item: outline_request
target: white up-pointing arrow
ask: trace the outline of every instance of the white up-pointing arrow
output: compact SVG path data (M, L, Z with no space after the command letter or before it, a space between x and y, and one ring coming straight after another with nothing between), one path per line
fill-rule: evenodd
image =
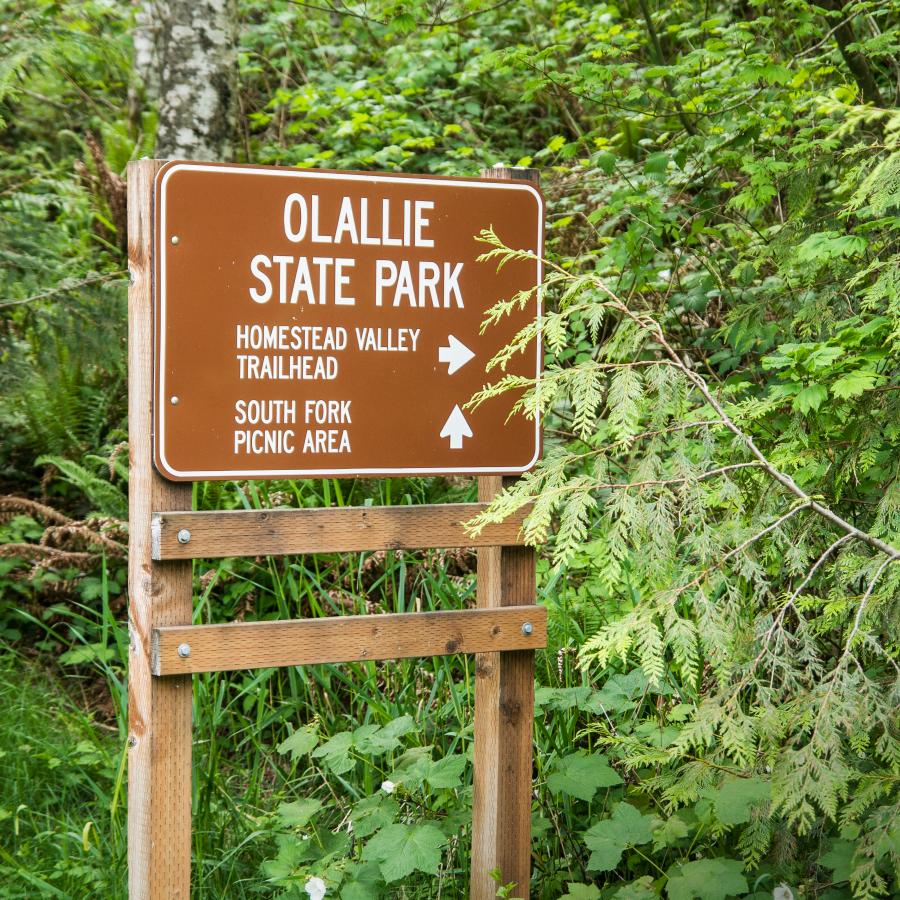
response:
M452 335L448 335L448 346L439 347L439 361L442 363L449 363L448 375L452 375L472 359L475 355L468 347Z
M449 416L440 433L440 437L444 438L449 436L451 449L461 449L463 446L463 437L467 437L471 438L473 434L470 427L458 405L456 405Z

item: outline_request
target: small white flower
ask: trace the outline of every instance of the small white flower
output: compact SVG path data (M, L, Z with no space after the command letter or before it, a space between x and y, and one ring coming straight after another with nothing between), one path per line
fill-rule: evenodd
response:
M777 887L773 889L773 900L794 900L794 896L789 886L785 883L781 883Z
M395 784L389 780L385 780L381 785L381 790L388 794L392 794L395 790Z
M324 881L318 877L311 877L306 881L304 888L311 900L322 900L326 893L326 886Z

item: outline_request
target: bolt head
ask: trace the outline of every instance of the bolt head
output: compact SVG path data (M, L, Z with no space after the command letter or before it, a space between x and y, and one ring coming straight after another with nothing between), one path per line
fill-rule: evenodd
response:
M170 403L173 405L177 405L179 402L179 397L173 395L170 399Z
M191 532L187 529L180 529L177 534L177 539L180 544L188 544L191 539Z
M521 629L523 635L527 636L533 634L533 625L529 622L524 622Z
M176 246L179 242L179 238L176 234L171 237L171 243Z
M184 658L189 658L191 651L191 646L187 643L183 643L178 646L177 651L179 657Z

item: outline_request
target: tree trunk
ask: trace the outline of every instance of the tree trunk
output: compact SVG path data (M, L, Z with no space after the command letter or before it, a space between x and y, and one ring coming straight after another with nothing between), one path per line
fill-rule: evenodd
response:
M204 160L227 160L232 159L237 89L236 9L234 0L146 0L137 23L141 40L148 34L153 36L153 59L157 68L159 115L156 151L157 158L186 158ZM147 49L139 39L136 43L136 64L146 67ZM140 72L149 87L153 79Z
M866 56L860 50L851 48L858 47L857 40L851 19L845 16L845 8L843 0L823 0L822 6L835 12L839 18L839 23L834 29L834 37L844 61L856 81L865 102L881 107L885 105Z

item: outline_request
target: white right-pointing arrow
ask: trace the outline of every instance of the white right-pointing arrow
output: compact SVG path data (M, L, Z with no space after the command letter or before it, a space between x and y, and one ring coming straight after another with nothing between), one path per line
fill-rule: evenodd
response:
M471 438L473 434L470 427L458 405L456 405L444 425L440 433L440 437L444 438L449 437L451 449L462 449L463 445L463 437Z
M448 346L439 347L439 362L444 363L449 363L448 375L452 375L472 359L476 355L468 347L452 335L448 335Z

